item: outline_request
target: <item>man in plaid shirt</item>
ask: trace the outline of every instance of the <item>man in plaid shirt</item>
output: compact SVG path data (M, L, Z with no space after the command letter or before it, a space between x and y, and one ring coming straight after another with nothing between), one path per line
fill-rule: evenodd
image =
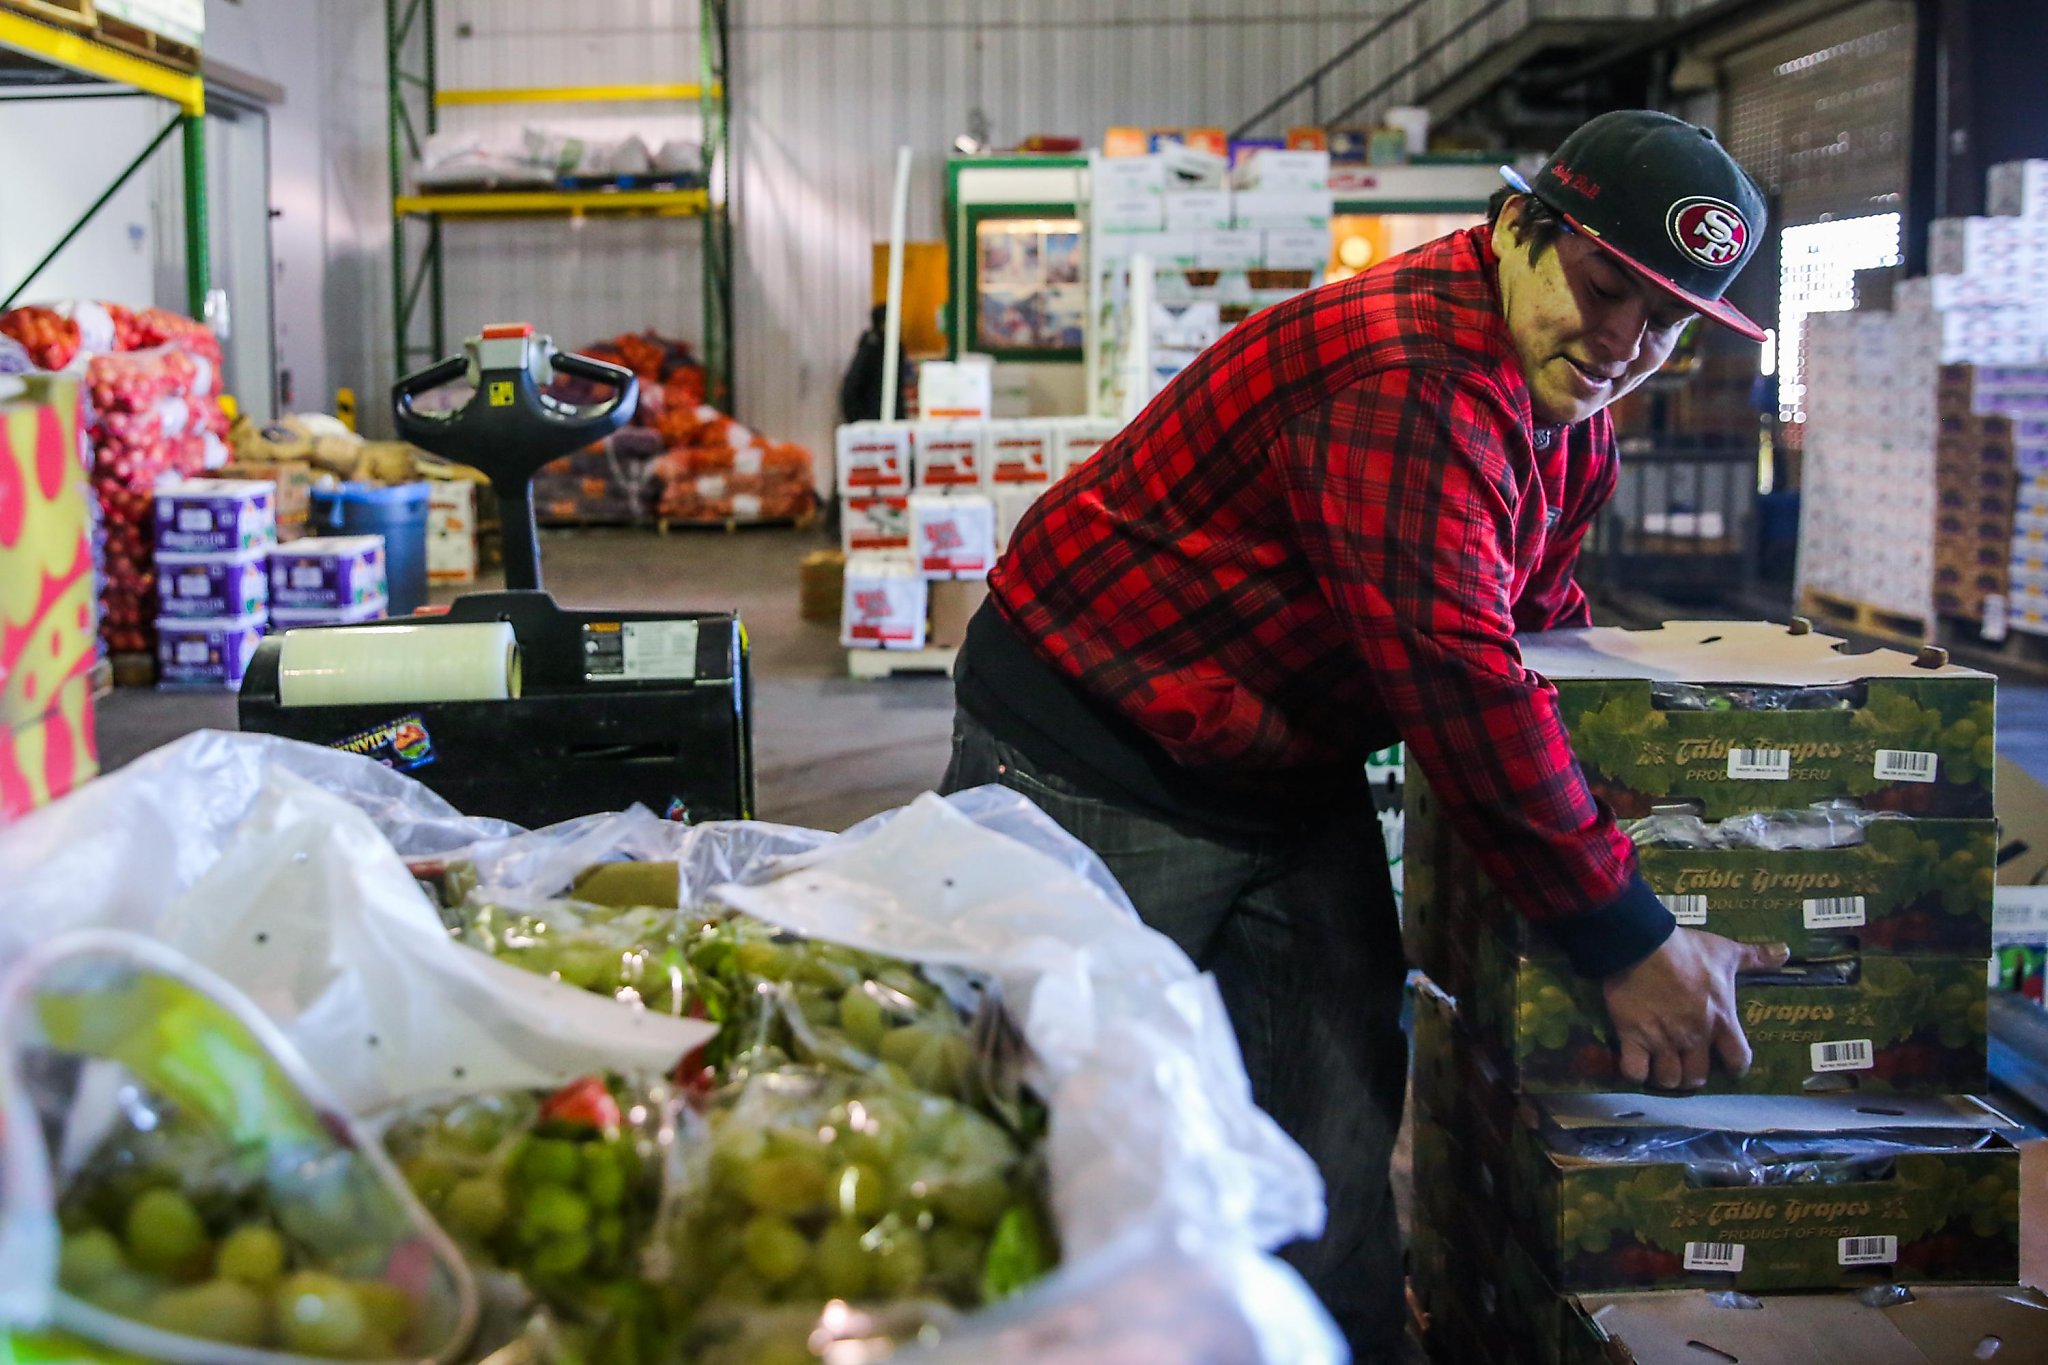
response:
M1702 315L1757 340L1762 331L1721 298L1764 232L1762 195L1709 133L1658 113L1622 110L1574 132L1529 186L1511 174L1487 221L1253 316L1179 374L1121 435L1042 498L1018 526L960 654L950 790L993 781L1021 790L1103 857L1147 922L1172 937L1220 983L1258 1100L1318 1163L1329 1197L1325 1234L1287 1250L1364 1361L1399 1357L1402 1261L1387 1173L1404 1095L1406 1045L1398 1023L1405 972L1386 860L1362 765L1367 754L1400 741L1492 878L1604 988L1626 1077L1679 1089L1704 1084L1712 1055L1739 1072L1750 1056L1734 1009L1734 973L1783 958L1677 925L1637 871L1632 846L1575 764L1548 683L1522 668L1515 633L1590 624L1573 571L1584 534L1616 486L1618 459L1607 407L1661 367L1687 324Z

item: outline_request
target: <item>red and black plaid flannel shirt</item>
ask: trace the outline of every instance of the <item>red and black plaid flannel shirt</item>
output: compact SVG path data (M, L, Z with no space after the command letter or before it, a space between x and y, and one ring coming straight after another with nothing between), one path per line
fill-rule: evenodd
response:
M1643 956L1670 932L1671 918L1637 874L1632 844L1591 794L1573 757L1548 682L1523 668L1514 633L1589 624L1587 601L1572 577L1581 539L1617 483L1618 455L1607 415L1568 428L1538 427L1500 304L1488 231L1472 228L1255 315L1211 347L1095 458L1060 482L1022 519L990 581L993 608L1045 661L1188 768L1265 773L1361 760L1395 731L1490 875L1531 919L1551 925L1584 971L1609 971Z

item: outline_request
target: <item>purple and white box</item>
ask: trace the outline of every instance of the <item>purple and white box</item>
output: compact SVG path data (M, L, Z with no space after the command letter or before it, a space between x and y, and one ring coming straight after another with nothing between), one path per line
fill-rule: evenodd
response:
M270 617L273 630L280 632L295 628L353 624L384 619L388 613L388 601L381 595L340 609L280 607L273 609Z
M373 600L381 601L387 596L385 545L382 535L309 537L272 548L269 560L270 600L273 607L337 612Z
M161 553L157 557L161 615L168 617L189 618L235 618L264 612L269 602L269 573L261 553L241 556L201 556Z
M158 622L159 688L238 688L265 631L266 617L260 612L233 618L201 618L159 617Z
M234 555L264 548L276 541L274 497L277 485L264 481L224 480L187 480L159 490L156 497L156 550L185 554Z

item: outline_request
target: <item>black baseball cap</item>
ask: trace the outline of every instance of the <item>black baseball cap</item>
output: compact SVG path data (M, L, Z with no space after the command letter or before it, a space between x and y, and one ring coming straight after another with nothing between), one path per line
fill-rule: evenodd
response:
M1708 129L1653 110L1619 110L1596 116L1571 134L1538 172L1532 185L1509 167L1501 169L1511 186L1542 201L1573 230L1588 237L1624 266L1705 316L1753 340L1764 340L1764 330L1721 296L1759 247L1768 221L1763 193Z

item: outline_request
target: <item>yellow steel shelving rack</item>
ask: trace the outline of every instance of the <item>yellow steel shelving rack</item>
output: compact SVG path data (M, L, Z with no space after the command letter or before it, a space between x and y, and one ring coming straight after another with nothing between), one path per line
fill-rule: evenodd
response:
M193 318L204 317L209 286L203 77L134 55L95 39L89 24L90 6L73 9L43 0L0 0L0 47L32 61L0 64L0 85L18 87L9 99L75 99L103 93L90 87L105 85L125 88L125 92L160 99L172 105L176 114L78 217L27 274L0 294L0 311L10 307L175 132L182 137L187 308Z

